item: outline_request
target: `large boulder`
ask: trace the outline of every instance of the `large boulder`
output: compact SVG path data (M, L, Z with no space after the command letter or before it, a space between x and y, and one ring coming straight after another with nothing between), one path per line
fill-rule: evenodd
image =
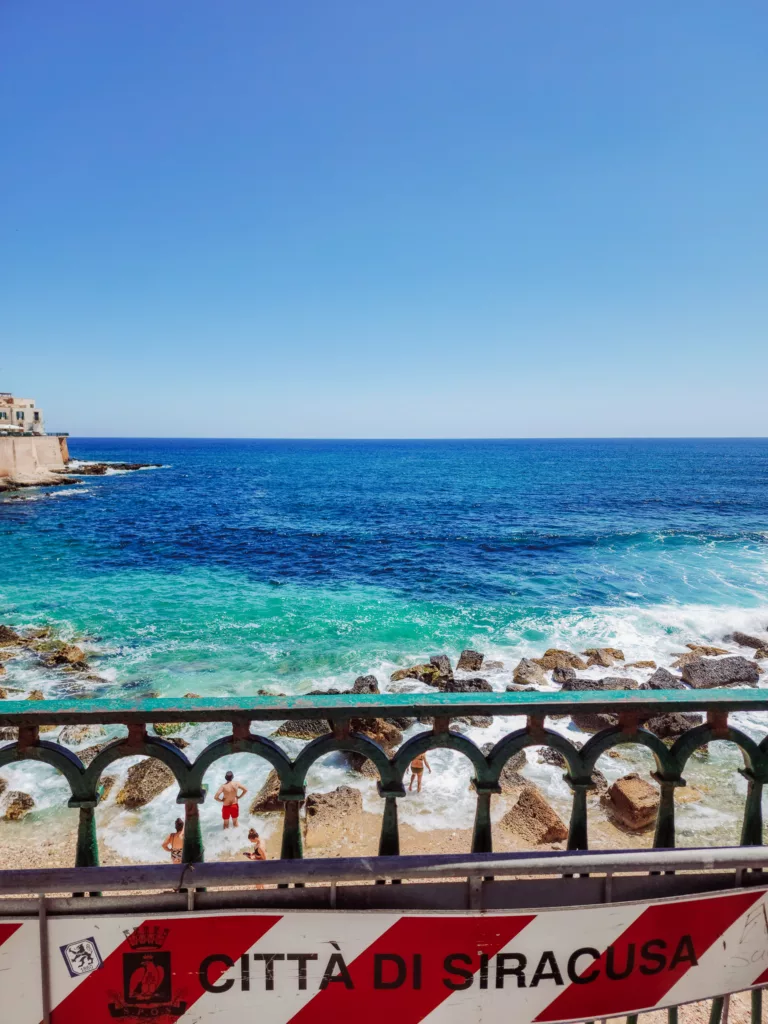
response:
M682 672L683 680L695 689L700 689L741 684L756 685L759 678L759 670L754 661L740 656L730 656L720 659L696 658L683 666Z
M704 723L702 716L694 713L674 712L666 712L655 715L644 723L643 727L660 738L675 738Z
M562 752L553 747L545 746L541 746L538 752L538 763L547 764L567 770L567 763ZM581 749L584 744L577 740L572 742L576 749Z
M484 655L472 649L466 649L461 652L457 666L457 671L475 672L480 670L484 659Z
M587 691L594 690L599 691L622 690L633 690L638 689L638 684L636 680L628 677L605 677L598 680L592 679L575 679L566 681L562 687L562 691Z
M484 716L478 715L476 716L462 716L451 719L451 728L460 731L465 731L468 727L483 728L490 728L493 724L493 718L489 716ZM433 725L434 719L429 718L429 724ZM426 724L424 718L419 721Z
M698 659L702 656L689 650L685 652L678 652L671 655L674 659L671 663L671 667L674 669L680 670L687 664Z
M264 784L253 800L250 807L250 814L252 815L276 812L283 810L284 804L278 800L280 789L280 783L277 771L272 768Z
M0 624L0 646L10 646L20 644L23 638L17 632L6 625Z
M136 808L146 805L160 793L176 782L175 778L171 770L162 762L154 758L146 758L130 768L125 782L116 799L117 803L128 808Z
M610 816L623 826L633 831L645 830L655 822L659 805L659 790L634 772L614 782L602 799L603 804Z
M453 679L453 671L448 656L444 654L434 655L430 657L430 664L437 669L440 675L441 679L449 680Z
M330 730L327 721L323 719L298 719L285 721L274 733L274 737L284 737L308 741L327 734Z
M360 733L370 738L390 754L394 749L402 743L403 735L400 729L383 718L351 718L350 727L353 732Z
M453 680L444 684L441 688L444 692L465 693L488 692L493 692L493 687L485 679L479 678L469 678L471 679Z
M591 679L574 679L563 684L562 690L583 692L592 690L597 691L634 690L638 688L637 682L629 677L605 677L599 680ZM572 713L573 724L584 731L593 732L618 725L618 715L609 713L581 710L577 708Z
M568 838L568 830L566 825L540 792L537 787L527 783L522 789L515 805L501 819L500 826L528 845L537 845L560 842Z
M94 739L98 739L105 736L106 732L102 726L74 726L70 725L62 728L58 738L58 742L64 745L71 746L78 746L83 743Z
M514 669L513 676L514 683L521 685L546 685L548 681L545 673L541 666L531 659L523 658Z
M764 647L755 651L754 658L756 660L763 660L768 659L768 646Z
M548 649L542 657L534 660L538 664L546 671L551 671L557 668L571 668L577 670L583 670L588 667L585 661L580 657L572 652L559 649Z
M657 666L655 661L651 660L640 660L634 662L625 664L625 668L646 669L646 668L655 669Z
M698 643L687 643L685 646L692 652L700 656L709 656L713 657L727 655L729 652L725 649L713 646L697 644Z
M394 724L390 720L378 718L366 719L352 719L349 724L352 731L363 734L381 746L388 757L391 757L396 747L402 743L403 737L402 731ZM357 752L346 752L346 758L352 770L369 777L379 779L378 771L372 761Z
M308 794L305 803L306 814L307 820L314 819L323 819L330 820L335 822L353 815L361 815L363 809L361 792L357 789L347 786L342 786L330 792L321 794Z
M734 643L740 646L751 648L758 650L768 646L768 637L761 638L738 631L737 630L723 638L725 642Z
M17 821L24 817L35 805L33 798L29 795L21 791L10 791L7 795L7 803L4 818L7 821Z
M95 744L77 752L77 757L81 760L84 765L88 766L99 753L109 745L109 741Z
M667 669L663 667L659 667L647 681L641 685L641 689L665 690L668 689L686 689L685 685L680 678L672 673Z
M360 693L379 694L380 692L378 681L375 675L367 675L357 677L354 682L351 693Z
M155 734L162 738L167 738L175 735L182 731L184 727L184 723L176 722L170 722L168 723L155 723L153 727Z
M625 659L623 651L609 647L595 648L585 650L583 654L587 659L587 665L608 668L612 667L617 661L624 661Z
M576 679L576 673L574 669L567 667L560 668L555 668L552 673L552 680L553 682L561 685Z
M395 671L390 678L393 683L408 678L412 678L429 685L439 686L442 680L439 668L431 664L422 663L403 669Z
M85 669L88 665L86 655L80 647L55 640L49 645L50 649L45 654L43 660L45 665L49 667L57 667L61 666L79 670Z

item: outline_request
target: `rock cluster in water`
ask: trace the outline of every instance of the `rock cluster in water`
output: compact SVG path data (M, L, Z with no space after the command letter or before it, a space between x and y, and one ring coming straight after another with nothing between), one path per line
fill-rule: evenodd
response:
M732 648L690 643L666 667L649 660L626 663L623 650L611 647L588 648L580 653L552 647L539 657L521 659L514 669L508 692L547 692L555 685L565 692L690 689L757 684L762 670L758 662L768 658L768 628L764 637L735 632L723 637L723 643L751 650L752 658L734 652ZM507 761L499 779L503 796L517 798L501 820L501 827L520 841L539 845L563 842L568 829L541 791L521 773L527 762L524 751ZM87 655L81 646L57 637L49 626L21 632L0 623L0 675L6 674L4 662L17 657L33 657L46 667L61 673L69 695L90 696L94 693L72 680L103 681L91 673ZM453 669L449 656L437 653L426 661L394 671L390 680L396 690L409 680L448 693L487 693L495 689L485 676L504 668L501 662L487 660L479 650L465 649ZM597 768L591 777L607 816L622 828L632 831L648 828L655 821L659 790L633 773L609 785ZM176 782L172 772L161 762L148 758L130 768L116 796L116 804L128 808L143 807ZM335 817L353 818L363 812L359 790L343 786L329 794L308 794L305 804L306 821L329 828ZM403 741L403 733L416 719L401 716L390 718L353 718L350 728L373 739L390 758ZM672 740L703 721L700 715L674 712L652 716L643 726L662 738ZM308 742L329 731L327 720L305 719L284 722L273 735ZM250 814L268 814L282 811L277 773L273 770L250 804ZM0 777L1 814L7 820L19 820L35 807L32 797L20 791L7 792L7 783ZM60 731L58 742L75 747L107 735L101 726L67 726ZM572 722L583 731L594 731L617 724L617 715L575 710ZM381 692L375 675L358 676L350 690L317 690L313 694L375 694ZM180 723L156 724L153 731L181 749L189 744L177 734L183 727ZM378 778L374 764L357 753L344 755L352 772ZM493 719L485 716L465 716L452 720L452 728L489 727ZM538 761L567 769L562 753L542 746ZM78 757L87 765L107 744L106 739L78 751ZM618 673L625 669L653 669L644 683ZM117 781L109 774L102 779L100 799L104 800ZM0 728L0 741L16 739L17 729ZM595 667L612 671L598 679L584 673ZM25 696L29 700L44 700L42 692L34 689ZM0 699L23 691L0 687ZM425 717L419 723L429 726L433 721Z

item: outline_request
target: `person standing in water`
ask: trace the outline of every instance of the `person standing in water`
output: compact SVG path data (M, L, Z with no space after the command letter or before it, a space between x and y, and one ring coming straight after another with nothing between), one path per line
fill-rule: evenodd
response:
M170 833L162 845L163 850L170 853L172 864L182 864L184 822L182 818L177 818L175 824L175 832Z
M410 764L411 776L409 787L409 793L412 789L415 780L417 783L417 793L421 792L423 773L425 765L431 775L431 767L427 759L426 754L419 754Z
M223 828L227 830L231 818L234 827L238 827L239 811L239 800L247 793L247 789L242 784L235 780L232 771L228 771L225 776L225 782L219 789L215 795L215 799L223 804L222 809Z

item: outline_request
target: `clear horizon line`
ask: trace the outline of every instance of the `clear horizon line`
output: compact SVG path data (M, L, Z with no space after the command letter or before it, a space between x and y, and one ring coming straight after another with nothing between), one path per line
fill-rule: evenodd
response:
M364 442L469 442L550 441L712 441L757 441L768 440L768 435L580 435L564 436L560 435L526 436L481 436L399 437L371 436L301 436L297 435L269 436L246 435L236 436L198 435L163 435L73 434L66 434L70 440L175 441L239 441Z

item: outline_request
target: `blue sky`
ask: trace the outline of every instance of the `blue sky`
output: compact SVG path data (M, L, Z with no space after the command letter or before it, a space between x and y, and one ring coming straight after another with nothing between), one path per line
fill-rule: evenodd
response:
M768 9L762 0L646 0L642 5L605 0L510 0L406 2L211 0L3 0L0 10L0 388L38 398L51 427L82 435L365 437L766 435L764 390L768 364L768 132L766 128Z

